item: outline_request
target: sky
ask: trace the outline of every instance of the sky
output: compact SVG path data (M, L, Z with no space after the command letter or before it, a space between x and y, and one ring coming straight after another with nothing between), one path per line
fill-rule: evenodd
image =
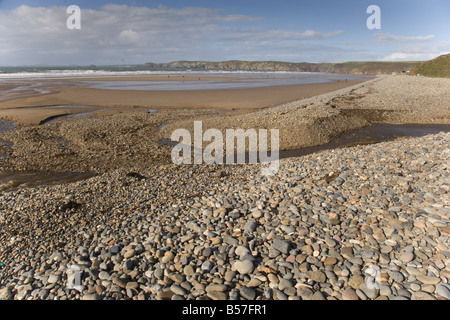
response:
M0 0L0 66L29 65L92 65L139 64L149 62L159 63L182 60L223 61L228 60L263 60L297 62L390 61L411 61L428 60L450 52L450 1L446 0L280 0L276 1L254 0L229 0L225 1L207 0L182 1L178 0L123 1L113 0L25 0ZM374 12L366 13L371 4L380 7L379 29L369 29L367 25ZM66 10L73 4L80 8L79 17ZM79 21L79 28L67 27L72 25Z

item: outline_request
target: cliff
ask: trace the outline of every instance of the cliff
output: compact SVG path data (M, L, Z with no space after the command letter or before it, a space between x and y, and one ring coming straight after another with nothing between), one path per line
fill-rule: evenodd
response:
M215 62L203 61L176 61L168 63L147 63L142 66L148 67L176 69L211 70L249 70L272 71L286 71L309 72L322 72L365 75L374 75L400 73L409 70L419 62L354 62L332 63L309 63L303 62L299 63L272 61L254 61L232 60L230 61Z

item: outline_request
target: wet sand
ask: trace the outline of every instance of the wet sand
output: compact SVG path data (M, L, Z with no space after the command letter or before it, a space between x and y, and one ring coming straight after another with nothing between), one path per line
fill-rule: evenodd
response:
M274 106L330 92L351 86L364 80L352 80L327 83L306 84L237 89L195 90L163 91L115 90L92 89L80 81L78 86L73 79L54 81L39 81L47 84L47 88L52 93L21 97L16 97L0 102L0 118L14 121L21 125L36 125L49 118L60 115L80 113L80 107L73 108L69 106L86 106L85 112L91 107L137 108L137 112L141 108L172 109L184 109L188 108L199 109L222 109L235 110L241 113ZM150 77L136 78L125 77L109 78L109 81L121 80L148 81L162 80L160 78ZM62 104L68 108L36 108L44 106L61 106ZM178 81L189 78L174 77L170 81ZM105 81L104 77L88 81ZM228 77L226 81L232 81Z
M144 168L171 163L171 147L158 142L170 138L173 131L180 128L192 130L193 121L202 121L203 129L215 128L223 132L227 129L243 128L264 129L279 128L280 135L279 148L288 154L280 153L281 157L292 157L291 150L296 150L295 156L301 156L304 152L341 147L334 144L337 138L344 140L343 145L372 143L373 141L359 141L352 138L356 130L376 124L441 124L450 125L449 105L450 93L447 79L404 77L382 77L328 93L261 110L237 109L233 112L228 112L224 109L183 108L179 107L159 108L159 112L151 113L149 108L116 107L119 108L90 107L95 110L87 117L75 116L64 116L42 125L21 127L0 134L0 139L6 143L0 143L0 168L5 173L18 172L105 173L113 170L140 167ZM83 107L71 106L81 116ZM27 114L33 108L15 108ZM384 135L390 127L380 126ZM34 108L39 111L57 108ZM346 133L352 140L346 140Z

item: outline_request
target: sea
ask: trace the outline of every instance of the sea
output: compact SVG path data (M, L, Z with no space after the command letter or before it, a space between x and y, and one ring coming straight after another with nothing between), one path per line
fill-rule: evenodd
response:
M311 72L267 71L232 70L213 70L176 68L178 69L159 68L131 65L125 66L68 66L50 67L46 66L32 67L0 67L0 84L16 80L41 79L63 79L115 77L156 76L188 76L192 79L188 81L144 81L96 81L95 83L87 81L86 84L94 88L116 90L124 89L131 90L193 90L224 89L245 88L269 86L321 83L361 79L365 77L355 75ZM212 81L208 78L220 76L221 80ZM234 80L226 81L227 77ZM197 77L193 81L192 77Z

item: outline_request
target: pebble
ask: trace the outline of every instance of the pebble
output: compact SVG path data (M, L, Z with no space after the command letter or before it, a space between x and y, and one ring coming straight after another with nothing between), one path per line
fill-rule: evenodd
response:
M404 263L406 263L411 262L414 258L414 254L411 252L406 252L402 254L399 258L399 260L400 260Z
M446 284L440 284L436 286L436 293L437 295L445 298L449 300L450 300L450 285Z
M227 295L223 292L215 291L211 291L207 293L207 295L210 299L215 300L227 300Z
M251 274L254 269L254 265L252 261L248 260L245 260L241 261L236 261L234 264L234 268L241 274Z
M342 299L345 300L359 300L359 297L353 289L349 288L346 288L342 293Z
M431 276L427 276L420 274L416 276L416 279L425 284L428 284L435 285L442 281L441 280L440 278Z
M324 273L320 271L308 271L307 273L306 271L306 276L311 280L318 282L324 282L326 279L326 277Z
M275 239L273 242L273 248L281 252L282 253L287 254L288 252L289 247L289 243L286 241L278 239Z
M411 296L411 300L436 300L436 298L430 294L426 292L420 291L416 291L418 292L413 292Z
M256 167L244 165L233 167L190 166L186 168L168 166L158 169L133 169L146 179L138 179L128 175L128 170L114 170L86 181L42 188L24 188L0 193L1 208L0 221L2 226L0 259L1 263L0 299L83 299L215 300L240 299L253 300L266 299L291 300L342 299L346 300L395 299L450 299L447 233L442 230L449 225L445 196L448 192L448 171L443 169L448 161L450 133L329 151L303 157L282 160L278 176L262 177ZM70 270L81 273L81 284L68 291L64 288ZM59 210L67 194L78 206ZM379 289L368 286L369 275L381 281ZM224 172L218 181L215 175L218 169ZM367 273L369 267L379 273Z
M286 290L284 289L289 288L293 286L291 281L287 279L283 279L285 278L281 279L278 286L280 291Z
M244 286L242 287L241 287L239 292L241 296L247 300L254 300L256 296L256 293L254 289Z

